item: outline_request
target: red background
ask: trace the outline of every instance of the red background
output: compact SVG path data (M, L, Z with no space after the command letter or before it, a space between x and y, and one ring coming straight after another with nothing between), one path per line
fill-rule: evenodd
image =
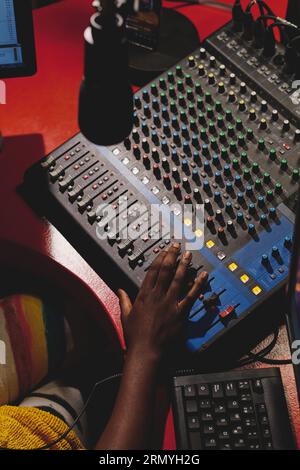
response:
M7 80L7 105L0 105L0 129L5 138L4 147L0 155L0 241L4 239L12 240L56 261L67 268L89 286L98 298L105 306L110 317L120 332L119 308L113 293L53 226L37 217L16 192L17 185L21 183L24 172L30 165L62 143L78 131L77 116L78 91L82 73L83 55L82 32L88 23L91 10L91 0L64 0L34 12L34 18L37 54L38 72L34 77ZM193 22L203 39L230 19L230 12L206 6L189 6L179 10ZM281 368L290 409L300 448L300 416L292 369L289 365ZM171 415L169 415L165 434L164 447L168 449L176 448ZM287 356L289 352L285 331L282 331L276 350L278 357ZM278 15L285 16L287 0L269 0L268 3ZM171 7L177 4L167 3ZM229 4L233 1L227 0Z

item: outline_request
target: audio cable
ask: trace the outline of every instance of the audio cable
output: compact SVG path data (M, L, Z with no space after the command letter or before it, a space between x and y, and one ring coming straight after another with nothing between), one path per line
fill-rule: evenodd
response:
M188 6L206 6L204 5L215 7L223 10L230 11L232 7L231 5L217 0L167 0L165 1L174 3L178 3L182 4L178 6L173 9L176 9Z
M264 348L256 353L254 353L251 351L243 358L239 362L238 360L237 366L240 367L248 365L253 363L258 362L264 363L270 365L288 365L292 363L292 359L273 359L265 357L275 348L279 335L279 326L273 331L273 338L269 344Z
M107 383L122 377L122 373L116 373L97 382L93 387L81 411L75 419L72 425L68 427L68 428L63 434L53 441L48 444L30 450L47 450L51 448L67 437L68 435L73 429L79 421L82 416L86 410L97 388ZM19 450L17 449L12 449L1 447L0 446L0 450Z
M269 15L275 16L275 15L272 10L267 4L264 0L251 0L246 8L245 13L251 13L252 7L256 5L258 5L259 8L262 16L265 14L265 9Z

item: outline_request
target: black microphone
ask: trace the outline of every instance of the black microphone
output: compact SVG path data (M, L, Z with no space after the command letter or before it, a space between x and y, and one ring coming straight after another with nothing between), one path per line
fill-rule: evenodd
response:
M84 76L80 89L79 106L79 126L81 131L86 138L97 145L110 145L119 143L129 135L133 126L133 95L129 80L127 43L125 33L124 19L119 12L112 10L108 11L100 6L100 2L95 2L99 10L91 17L90 25L85 31L84 35L85 51Z

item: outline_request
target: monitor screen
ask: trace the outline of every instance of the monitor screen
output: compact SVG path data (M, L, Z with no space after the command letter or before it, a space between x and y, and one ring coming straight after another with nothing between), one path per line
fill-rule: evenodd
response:
M32 75L36 71L35 60L35 53L33 29L31 0L0 0L0 78L5 78L28 75Z

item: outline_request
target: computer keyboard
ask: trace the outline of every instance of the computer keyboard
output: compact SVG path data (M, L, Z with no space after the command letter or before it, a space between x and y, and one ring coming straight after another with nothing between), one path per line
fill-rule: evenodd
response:
M254 450L289 449L294 448L294 443L280 372L277 368L236 371L223 373L176 376L173 380L173 407L177 445L178 449L203 450Z

